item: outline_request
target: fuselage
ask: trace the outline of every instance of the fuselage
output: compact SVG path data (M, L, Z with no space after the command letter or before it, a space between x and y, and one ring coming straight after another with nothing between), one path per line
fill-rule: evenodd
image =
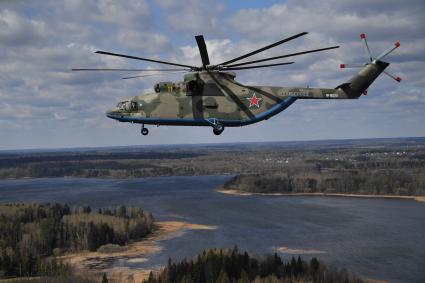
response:
M119 121L145 124L164 125L211 126L218 122L225 126L243 126L258 122L269 118L284 110L298 99L325 99L350 98L342 89L331 89L284 87L256 86L247 86L235 81L235 74L231 72L205 71L186 74L182 82L166 82L155 85L155 92L129 98L122 101L113 109L106 112L108 117Z

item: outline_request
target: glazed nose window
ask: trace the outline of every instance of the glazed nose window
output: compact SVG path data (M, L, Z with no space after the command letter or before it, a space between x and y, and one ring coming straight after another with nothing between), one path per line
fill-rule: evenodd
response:
M124 110L124 103L123 102L119 102L116 106L119 110Z
M126 101L122 102L119 102L116 107L120 110L121 110L125 111L126 109L128 112L129 108L129 103Z

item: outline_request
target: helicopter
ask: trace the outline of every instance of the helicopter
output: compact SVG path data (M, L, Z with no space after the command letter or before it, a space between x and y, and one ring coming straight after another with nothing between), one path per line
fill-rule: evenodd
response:
M299 99L358 99L362 94L367 95L368 88L380 74L384 73L400 83L401 78L392 74L387 69L389 63L381 60L401 45L397 42L378 56L373 58L364 32L360 36L369 61L363 64L341 64L339 68L362 68L359 72L346 82L332 88L291 87L259 86L245 85L235 80L236 75L235 71L289 65L295 62L282 62L267 64L257 64L269 61L339 48L339 46L333 46L260 59L240 62L244 59L305 35L308 32L301 32L245 54L218 64L210 64L207 48L203 35L195 36L201 59L202 65L196 66L103 51L98 51L94 53L150 62L175 67L166 69L91 69L87 68L71 69L75 71L128 71L185 72L183 81L174 82L170 81L160 82L154 85L154 92L122 99L114 108L106 111L106 116L117 121L141 124L141 135L148 135L147 125L198 126L211 126L215 135L219 135L223 132L225 127L240 127L266 120L283 111ZM122 78L127 79L148 76L148 74Z

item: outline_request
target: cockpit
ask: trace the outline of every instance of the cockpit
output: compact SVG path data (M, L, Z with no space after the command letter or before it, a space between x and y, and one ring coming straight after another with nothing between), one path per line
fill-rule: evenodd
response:
M116 106L116 107L119 111L134 112L139 110L139 103L136 101L120 101Z

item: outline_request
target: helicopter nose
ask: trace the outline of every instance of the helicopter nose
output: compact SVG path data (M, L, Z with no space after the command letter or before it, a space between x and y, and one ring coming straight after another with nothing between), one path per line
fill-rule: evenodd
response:
M108 118L110 118L114 119L115 117L113 109L110 109L105 112L105 113Z

